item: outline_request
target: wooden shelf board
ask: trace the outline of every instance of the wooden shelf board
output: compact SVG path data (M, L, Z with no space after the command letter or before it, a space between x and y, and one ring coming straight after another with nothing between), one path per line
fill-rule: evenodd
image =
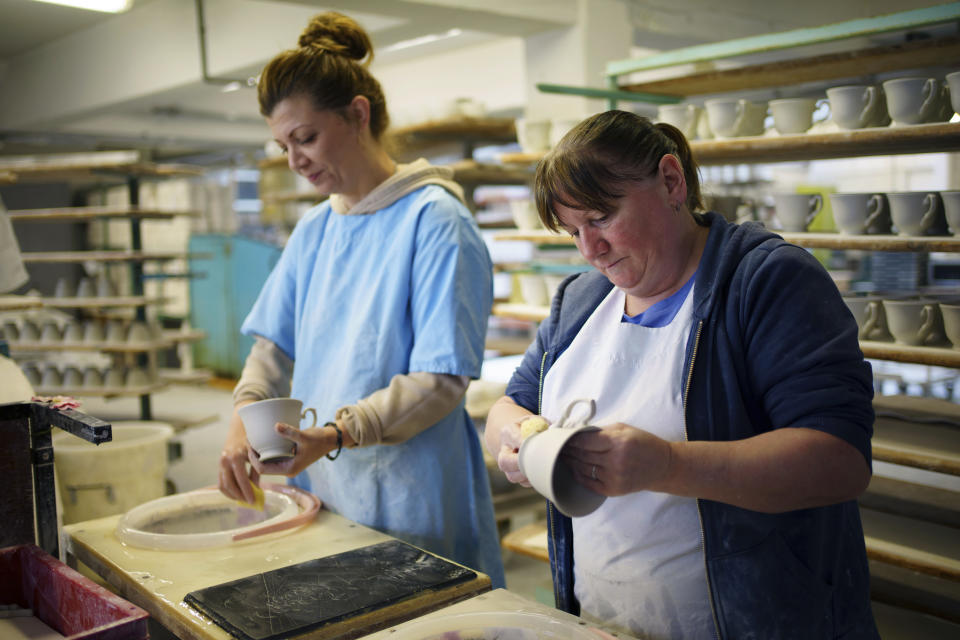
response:
M884 512L960 529L960 492L908 482L886 477L874 475L866 492L859 497L858 503L863 507L876 511Z
M36 390L36 395L45 396L53 396L57 395L77 397L119 397L138 396L151 394L161 390L167 387L167 383L163 382L158 382L153 384L137 387L89 388L66 389L68 388L52 389L46 389L40 388Z
M533 170L528 166L518 167L490 164L484 164L469 160L461 160L449 166L454 172L454 179L460 183L479 184L496 184L525 185L533 182Z
M956 368L960 368L960 349L954 349L946 347L932 347L901 345L891 342L861 341L861 348L865 357L877 359Z
M874 424L874 433L872 441L872 451L874 459L886 462L960 476L960 429L946 424L929 424L878 415Z
M169 383L178 384L183 384L202 383L211 379L214 376L210 370L202 369L198 369L191 371L183 371L179 369L160 368L159 375L162 380Z
M542 230L510 230L501 232L494 234L494 240L503 241L523 241L546 245L575 246L575 242L573 237L567 234L558 234L544 229Z
M867 128L856 130L771 136L755 136L714 140L693 140L690 145L694 156L700 165L774 162L829 159L858 156L894 155L915 153L948 152L960 149L960 123L935 123L929 124ZM499 156L502 163L536 164L546 153L512 153Z
M162 164L143 161L137 151L117 151L113 152L98 152L25 156L11 157L0 159L0 171L12 173L18 180L98 177L102 173L113 173L121 175L151 176L158 177L193 176L203 175L206 171L201 167L179 164Z
M388 132L401 147L425 143L434 143L440 141L482 141L508 143L516 140L515 121L511 118L498 118L457 116L419 123L394 129Z
M845 249L872 251L939 252L960 252L960 236L910 236L888 235L849 235L837 233L813 232L778 232L784 239L791 243L810 248Z
M546 522L536 522L511 531L501 539L501 546L505 549L545 562L549 562L547 527Z
M281 204L295 202L320 203L326 200L327 196L319 194L313 191L289 191L272 194L263 194L262 201L267 204Z
M0 311L8 311L32 309L44 306L44 300L37 296L13 295L2 295L0 298Z
M906 568L953 581L960 581L960 545L957 545L958 533L956 528L919 521L915 519L861 508L867 554L870 559Z
M11 210L7 212L12 221L29 222L63 221L68 220L87 220L105 218L122 218L167 219L178 217L199 217L201 213L195 210L172 210L131 206L112 207L108 206L89 206L87 207L73 207L17 210Z
M193 253L178 251L110 251L93 250L89 251L23 252L22 257L25 263L66 263L91 261L106 262L132 262L156 260L195 259L206 259L212 257L212 254L204 253Z
M163 331L163 337L165 341L172 343L194 342L208 338L208 332L200 329L191 329L187 331L176 329L174 330L167 330Z
M66 351L102 351L128 353L141 353L170 348L174 343L164 340L147 342L68 342L64 341L54 342L31 342L13 341L9 342L10 350L15 353L49 351L53 352Z
M840 52L801 58L796 58L729 69L690 74L676 77L622 84L620 90L677 96L687 96L783 87L785 77L792 86L915 68L942 66L947 61L960 59L960 38L948 37L931 40L921 40L871 48Z
M44 306L54 308L85 308L108 307L137 307L164 303L168 298L150 298L143 296L106 296L102 297L78 297L44 298Z
M541 321L545 319L549 316L549 308L532 305L513 303L497 303L493 305L492 312L494 316L514 318L518 319L536 321Z

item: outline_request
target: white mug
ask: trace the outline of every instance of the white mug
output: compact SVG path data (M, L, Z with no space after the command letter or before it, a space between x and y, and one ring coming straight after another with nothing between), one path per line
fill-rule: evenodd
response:
M913 77L907 77L884 81L883 86L887 95L888 111L894 122L898 124L922 124L939 120L943 111L943 101L944 95L941 81L935 78Z
M703 109L695 104L689 103L683 104L661 105L658 108L658 121L664 122L673 126L680 130L688 140L693 140L697 134L699 122L702 115Z
M866 233L869 228L877 223L886 212L886 205L884 197L880 194L856 193L834 193L829 195L833 212L834 221L841 234L857 235Z
M826 89L830 106L831 118L842 129L858 129L868 127L883 126L889 123L888 118L885 93L881 87L870 85L846 85Z
M312 407L302 411L302 401L291 398L272 398L259 401L240 407L237 411L244 425L249 444L258 454L263 462L294 456L295 443L277 433L274 426L279 422L298 428L302 419L310 412L314 419L307 428L315 427L317 419L316 412Z
M900 236L922 236L932 227L937 220L939 209L939 195L935 192L900 192L887 194L890 206L892 220Z
M781 134L798 134L805 133L813 124L813 114L817 106L817 100L813 98L790 98L771 100L769 104L776 130Z
M596 431L600 428L588 424L595 413L595 401L580 399L572 402L567 406L561 418L545 430L530 436L521 445L518 456L520 469L535 489L554 504L564 514L570 517L581 517L593 512L605 501L605 497L578 483L569 467L561 458L561 453L568 440L573 436L584 431ZM586 414L574 415L574 408L583 408Z
M784 231L793 232L804 232L822 208L823 200L821 194L775 194L774 198L775 202L775 214Z

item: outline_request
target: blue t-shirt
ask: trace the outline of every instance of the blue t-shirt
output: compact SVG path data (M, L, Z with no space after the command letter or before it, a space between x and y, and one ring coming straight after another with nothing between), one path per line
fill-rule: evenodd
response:
M630 316L624 313L621 321L646 327L657 328L669 325L675 317L693 286L697 274L696 271L681 288L669 297L654 304L645 311L635 316Z

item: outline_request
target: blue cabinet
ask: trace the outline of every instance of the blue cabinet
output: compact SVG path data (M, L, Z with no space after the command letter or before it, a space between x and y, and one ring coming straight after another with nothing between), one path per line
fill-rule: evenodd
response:
M194 359L196 366L211 369L220 376L238 378L253 342L251 338L240 334L240 327L258 295L261 288L280 256L282 250L276 246L245 237L220 234L195 234L190 238L189 253L209 254L210 258L190 259L190 272L204 273L204 277L193 280L190 286L190 313L192 326L207 332L208 337L194 345Z

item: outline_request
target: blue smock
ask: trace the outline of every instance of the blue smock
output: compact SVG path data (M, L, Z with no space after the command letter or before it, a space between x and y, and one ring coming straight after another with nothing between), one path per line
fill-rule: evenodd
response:
M486 326L492 303L492 263L471 213L441 186L426 185L373 214L339 215L326 202L313 208L300 220L240 331L247 335L260 335L272 341L295 362L291 395L316 409L319 423L333 419L337 410L388 386L393 376L417 371L479 378L483 356ZM345 517L490 575L494 588L505 586L489 483L478 435L462 400L456 409L436 424L401 444L345 449L334 462L322 457L290 482L317 495L327 507Z

